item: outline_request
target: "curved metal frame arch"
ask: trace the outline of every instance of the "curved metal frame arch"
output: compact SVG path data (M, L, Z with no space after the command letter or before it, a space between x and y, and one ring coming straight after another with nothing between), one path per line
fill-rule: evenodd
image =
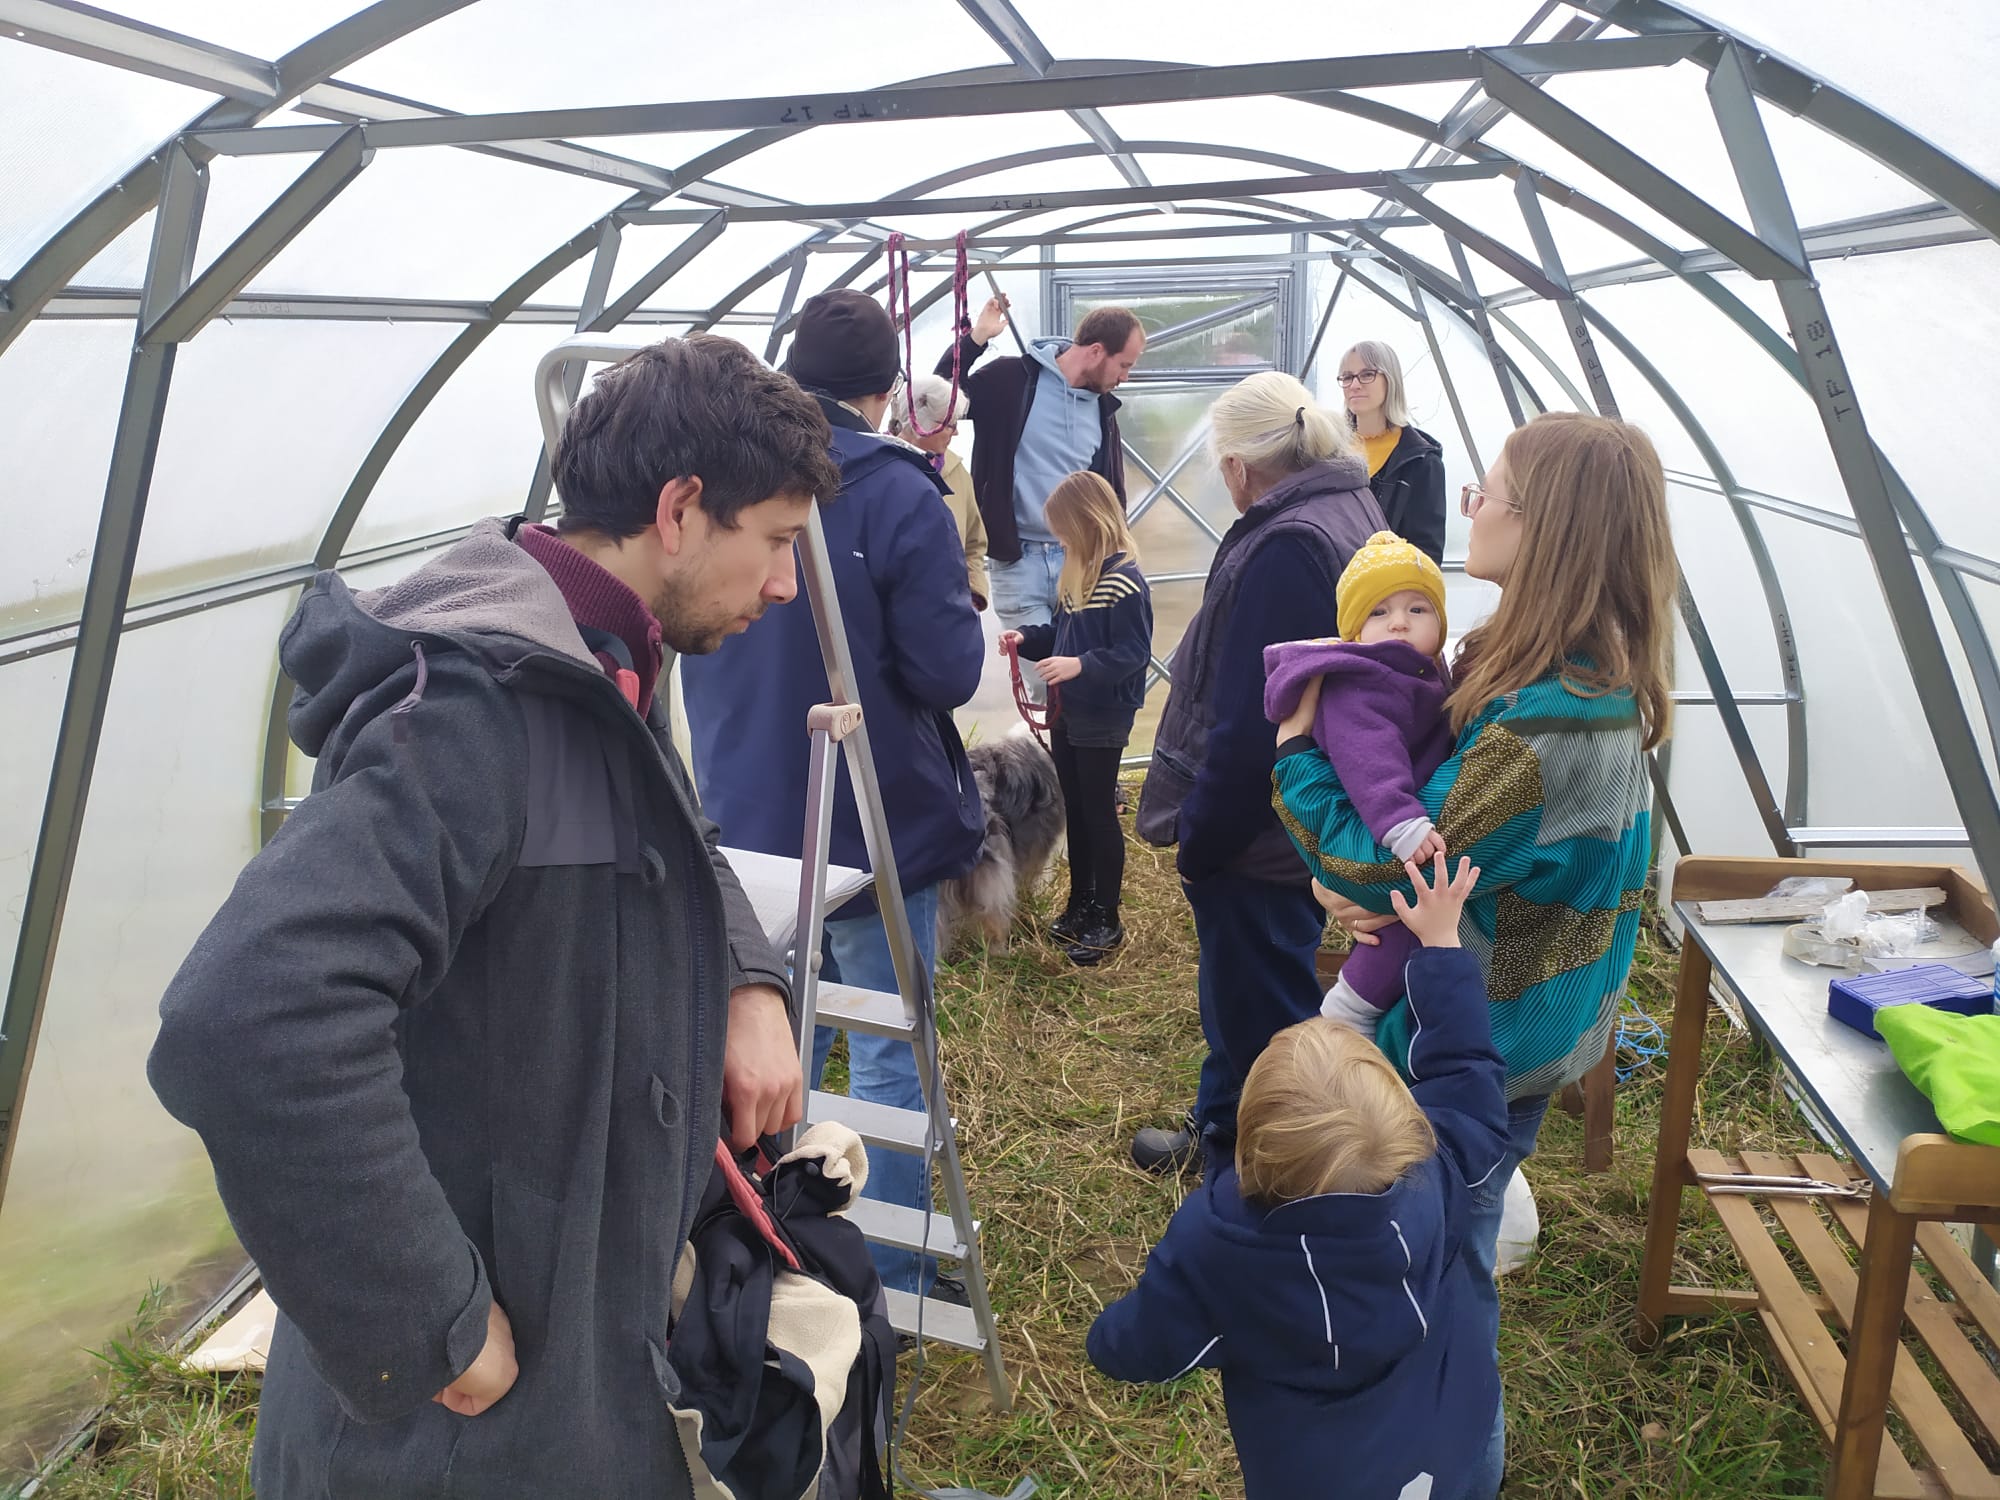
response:
M1713 35L1713 40L1702 42L1690 55L1717 78L1727 66L1738 69L1745 97L1765 98L1812 121L1853 147L1879 159L1912 182L1929 189L1991 235L2000 239L2000 192L1961 163L1875 111L1790 64L1761 53L1752 58L1726 31L1720 32L1704 20L1665 0L1568 0L1573 6L1651 35L1703 33ZM146 413L134 411L134 391L128 388L127 411L121 418L121 450L139 461L122 474L115 465L111 490L107 490L104 525L100 530L100 547L94 560L91 587L86 593L85 618L77 643L78 665L72 679L72 700L87 666L107 679L129 578L132 553L136 550L138 522L143 509L145 483L150 465L150 443L157 438L158 415L155 411L150 421L140 420ZM57 288L42 286L52 278L58 283L146 210L145 195L173 176L163 163L174 159L171 153L161 152L129 174L123 190L140 189L140 198L127 197L123 203L112 202L108 193L65 226L33 256L13 284L14 304L0 315L0 349ZM1899 519L1898 526L1909 525L1932 571L1957 626L1985 708L1990 738L2000 738L2000 672L1994 666L1991 648L1974 614L1969 624L1953 604L1952 589L1958 576L1950 568L1951 582L1939 575L1938 538L1921 508L1862 430L1868 459L1880 472L1878 477L1887 487L1889 502ZM52 777L50 806L44 811L43 848L37 848L36 885L31 887L29 911L24 911L23 952L17 954L15 981L10 987L8 1020L12 1020L19 996L22 958L31 939L27 918L32 911L44 916L51 914L50 903L45 898L37 908L36 897L47 870L45 859L52 825L58 821L58 813L72 824L81 822L81 792L88 786L88 762L94 750L97 726L101 725L103 705L100 697L93 711L83 715L81 725L72 725L76 716L66 709L63 736L57 751L57 771L81 764L82 774L74 807L58 810L56 794L63 775ZM281 65L281 77L293 82L283 70L292 66L303 71L308 61L328 62L327 73L340 62L328 60L338 48L359 46L358 56L391 38L387 35L368 41L363 22L383 24L385 31L391 29L386 19L393 11L395 22L405 27L422 24L429 16L458 8L465 0L416 7L414 14L405 0L388 0L336 27L289 55ZM1509 162L1516 171L1531 170L1513 158L1471 140L1453 146L1441 137L1443 127L1386 105L1337 90L1282 95L1377 121L1476 160ZM1750 236L1738 241L1732 235L1732 242L1753 247L1759 252L1755 258L1765 274L1776 274L1782 289L1796 284L1790 278L1806 274L1803 268L1786 259L1781 249L1773 249L1769 237ZM1486 80L1490 85L1525 87L1531 95L1541 93L1532 82L1512 71L1513 56L1509 48L1499 48L1484 53L1488 69ZM269 112L256 103L245 105L239 101L218 106L198 117L193 128L235 127L245 109L253 119ZM1117 72L1129 68L1144 70L1144 64L1095 64L1071 63L1054 65L1046 75L1052 79L1086 76L1093 71ZM1487 309L1468 283L1459 287L1460 297L1443 292L1439 299L1461 318L1476 310L1482 322ZM751 131L711 153L711 158L733 150L744 156L790 131L775 132ZM1744 307L1745 320L1737 324L1749 334L1752 324L1769 336L1769 342L1752 333L1773 355L1783 340ZM1925 605L1921 623L1909 621L1920 646L1927 639L1933 647L1938 645L1936 627ZM1540 185L1547 180L1537 176L1537 190L1555 201L1589 204L1588 200L1557 183L1550 185L1568 198ZM199 218L198 166L195 180L185 186L184 227L188 216ZM1530 124L1573 148L1573 141L1549 126L1547 115L1529 120ZM378 442L384 464L401 438L386 428ZM1691 282L1696 279L1679 270L1680 253L1662 245L1667 254L1659 262ZM1400 256L1379 243L1375 251L1410 272L1410 257ZM1887 566L1883 557L1883 539L1871 533L1870 546L1880 572ZM1706 225L1682 222L1698 240L1714 243ZM71 744L73 726L87 729L87 741L79 750ZM1829 436L1838 456L1854 452L1852 444L1841 444L1830 429ZM73 836L68 855L62 859L61 883L66 884L69 863L74 856ZM1016 76L1012 69L968 70L1011 78ZM158 395L163 401L167 370L162 370L156 382ZM1524 373L1515 365L1512 372L1532 398ZM129 503L114 505L123 489L134 492ZM53 936L51 926L41 958L46 963ZM541 264L548 267L571 247L566 246ZM60 891L53 901L53 916L60 921ZM366 493L354 497L353 513L358 514ZM432 394L449 379L449 369L440 375ZM1224 151L1197 147L1197 154L1229 154ZM1782 271L1772 272L1767 255L1783 265ZM108 550L103 544L108 540L118 540L126 545ZM152 290L172 290L168 282L156 282ZM1496 364L1505 391L1509 376ZM1919 694L1925 693L1926 685L1919 673ZM1461 282L1470 283L1469 272L1462 269ZM1790 354L1791 365L1798 365L1798 355ZM1746 157L1738 152L1739 171ZM4 1165L0 1163L0 1182L4 1182ZM123 554L123 568L117 567L119 553ZM155 269L171 272L173 268L156 265ZM1884 588L1889 589L1888 573L1884 573ZM185 288L185 266L179 278ZM1897 557L1907 564L1907 557L1898 551ZM1958 763L1961 776L1964 764L1962 755ZM1776 181L1774 164L1768 170ZM331 527L322 547L331 539ZM1639 196L1655 201L1642 191ZM1270 205L1283 212L1283 205ZM1492 86L1488 93L1498 98ZM578 256L560 262L565 265ZM1634 157L1641 168L1646 164ZM1906 636L1906 649L1912 649Z

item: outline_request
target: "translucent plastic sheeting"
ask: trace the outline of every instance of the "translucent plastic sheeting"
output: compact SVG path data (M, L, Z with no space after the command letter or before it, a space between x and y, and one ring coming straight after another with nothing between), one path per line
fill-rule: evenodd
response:
M0 277L11 276L51 235L160 142L182 127L212 99L199 91L104 66L39 47L0 44L0 100L4 100L8 126L0 140Z
M524 503L542 441L534 404L533 373L539 358L566 335L560 327L512 325L495 329L433 401L401 444L361 513L348 548L358 550L465 525L484 516L515 513ZM644 329L648 339L686 330ZM338 476L343 488L351 473Z
M14 953L30 870L48 790L49 774L71 662L67 652L56 652L0 666L0 720L8 729L0 738L0 952ZM0 1316L4 1316L5 1302L0 1300Z
M1815 0L1810 4L1775 4L1770 0L1701 0L1698 10L1828 79L1939 145L1988 177L2000 176L2000 96L1992 87L1992 60L2000 48L2000 10L1986 0L1926 0L1920 11L1887 12L1873 0Z
M773 0L756 8L661 6L649 0L610 0L581 12L532 0L483 0L388 46L342 74L351 81L472 111L506 110L772 95L874 87L911 77L1007 60L960 8L946 0L872 0L864 10L797 0Z
M2000 246L1982 241L1820 263L1815 268L1872 434L1926 509L1946 543L1992 558L2000 558L2000 507L1994 503L1993 416L2000 411L2000 368L1993 359L2000 337Z
M1046 113L851 124L804 131L773 143L727 169L726 180L734 185L799 201L857 201L899 194L913 184L940 173L1000 155L1089 142L1083 132L1062 113ZM950 196L974 196L986 185L984 177L939 190Z
M247 320L214 323L181 350L177 360L151 486L133 590L134 602L310 558L350 480L407 390L459 330L452 325Z
M157 1001L188 949L258 845L254 805L279 627L291 601L277 594L127 633L121 649L33 1070L22 1109L0 1229L0 1343L10 1355L0 1368L0 1472L13 1468L81 1413L94 1365L88 1354L130 1321L149 1283L161 1284L169 1319L201 1308L242 1264L217 1201L209 1163L198 1139L164 1113L145 1081L144 1062L157 1031ZM0 685L20 679L0 668ZM34 661L29 681L48 670Z
M6 453L7 480L0 484L0 528L10 540L0 551L0 634L60 623L74 615L82 596L107 479L109 460L132 342L130 322L37 322L30 323L0 359L0 453Z
M287 0L282 4L272 4L267 0L121 0L116 12L141 22L260 57L274 59L365 7L360 0Z
M1124 106L1104 110L1105 119L1126 139L1204 142L1243 146L1324 163L1338 171L1364 171L1403 166L1424 143L1420 138L1351 113L1287 98L1246 97L1213 100ZM1275 169L1249 166L1209 171L1212 180L1283 175ZM1276 55L1308 56L1312 53L1295 51Z
M650 306L699 310L713 305L752 274L811 235L809 227L786 223L757 223L732 226L685 265L647 300ZM662 259L688 240L696 226L636 226L623 231L610 300L615 300ZM785 279L781 270L761 306L774 308ZM753 300L746 300L745 306L759 305Z
M1673 278L1598 289L1588 294L1589 305L1613 323L1663 375L1721 451L1740 484L1838 514L1852 514L1818 412L1805 390L1731 321L1691 289ZM1875 374L1870 366L1856 364L1863 377ZM1741 277L1727 282L1733 292Z
M382 151L249 285L248 291L474 299L492 297L560 242L630 196L627 188L448 148ZM223 159L214 164L202 231L199 269L221 251L299 175L312 158L288 155Z
M1220 6L1205 0L1161 0L1138 11L1124 6L1075 4L1070 0L1018 0L1017 8L1057 58L1149 58L1208 65L1508 43L1538 8L1524 0L1426 0L1426 4L1367 14L1337 7L1300 7L1292 0L1247 0Z
M1928 194L1904 177L1854 147L1764 99L1759 101L1759 112L1779 166L1795 219L1804 228L1901 209L1930 200Z
M1785 690L1772 612L1754 566L1749 545L1723 497L1712 490L1669 479L1667 496L1678 561L1733 692L1760 697ZM1690 648L1679 657L1679 679L1681 687L1706 693L1709 686ZM1766 766L1773 785L1783 796L1783 756ZM1799 649L1814 651L1817 643L1809 642ZM1751 512L1762 530L1763 517Z
M1913 685L1865 549L1858 540L1780 516L1763 520L1797 631L1805 689L1811 776L1810 823L1825 826L1951 826L1959 822ZM1732 616L1719 613L1709 620L1712 633L1734 628ZM1938 616L1949 654L1956 655L1949 626Z

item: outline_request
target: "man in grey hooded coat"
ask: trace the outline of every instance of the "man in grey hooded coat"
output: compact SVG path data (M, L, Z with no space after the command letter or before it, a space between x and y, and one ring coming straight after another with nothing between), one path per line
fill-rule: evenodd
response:
M489 520L402 581L358 594L335 572L317 577L281 638L295 743L317 759L313 791L245 872L168 990L148 1074L166 1107L203 1136L228 1213L280 1310L264 1386L252 1477L262 1500L344 1497L689 1497L692 1491L667 1405L679 1389L666 1355L672 1275L725 1125L737 1146L797 1121L803 1093L783 970L719 849L673 743L659 678L665 649L702 654L796 592L792 548L815 500L838 486L817 404L734 343L701 336L654 345L604 373L571 414L553 462L565 508L558 528Z

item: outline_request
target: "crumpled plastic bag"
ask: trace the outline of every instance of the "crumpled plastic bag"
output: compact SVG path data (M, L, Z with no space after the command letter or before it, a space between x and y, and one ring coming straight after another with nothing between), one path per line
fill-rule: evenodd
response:
M1853 880L1848 877L1816 876L1793 876L1780 881L1767 894L1767 899L1780 898L1835 898L1853 888Z
M1870 916L1869 898L1866 892L1850 891L1828 904L1823 911L1819 925L1820 936L1830 942L1857 942Z

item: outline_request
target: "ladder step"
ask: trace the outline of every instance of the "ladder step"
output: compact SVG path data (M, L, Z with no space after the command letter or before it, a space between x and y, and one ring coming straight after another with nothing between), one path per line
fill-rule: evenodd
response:
M920 1298L908 1292L885 1288L884 1292L890 1324L899 1334L917 1335L919 1308L923 1318L922 1337L975 1353L986 1348L986 1338L979 1332L973 1312L969 1308L931 1298Z
M815 1090L809 1096L807 1118L810 1122L833 1121L849 1126L866 1144L922 1155L929 1135L929 1117L925 1111L899 1108Z
M890 1204L863 1197L854 1200L845 1215L871 1242L911 1251L921 1250L939 1258L956 1261L964 1257L967 1248L959 1241L949 1212L925 1212L905 1206Z
M906 1018L902 998L898 995L840 984L822 983L814 991L817 1024L893 1038L906 1039L913 1037L913 1027Z

